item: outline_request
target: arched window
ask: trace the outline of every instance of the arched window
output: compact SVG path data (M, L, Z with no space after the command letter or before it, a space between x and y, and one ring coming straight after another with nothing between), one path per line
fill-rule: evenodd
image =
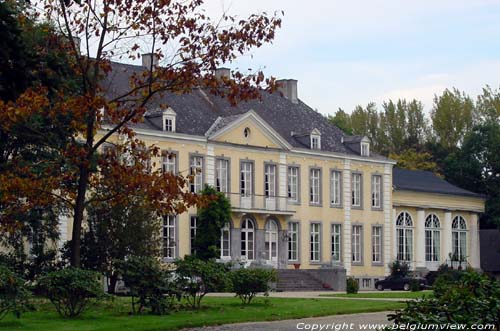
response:
M440 222L438 217L434 213L427 216L425 223L425 256L426 262L436 262L440 260Z
M275 220L269 219L265 227L265 249L266 259L272 261L277 261L278 251L278 226Z
M460 261L465 261L466 255L466 246L467 232L466 223L465 219L461 216L456 216L452 222L452 252L454 258Z
M231 239L229 222L221 229L220 250L221 259L226 259L231 257L230 248L231 250L231 244L230 239Z
M248 260L254 260L254 224L253 220L249 218L245 218L242 223L241 232L241 258Z
M413 224L411 215L407 212L401 212L398 216L396 220L396 233L397 255L397 259L400 261L411 261L413 256L412 252L413 248Z

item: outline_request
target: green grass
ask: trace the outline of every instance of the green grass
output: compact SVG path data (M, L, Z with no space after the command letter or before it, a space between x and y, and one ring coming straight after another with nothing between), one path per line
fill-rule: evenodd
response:
M383 291L379 292L373 292L367 293L359 292L356 294L348 294L344 293L330 294L321 295L321 296L336 297L359 298L375 298L386 299L390 298L401 299L414 299L423 297L424 295L428 295L432 294L432 291L408 292L402 292Z
M182 310L163 316L142 315L138 316L129 315L130 307L128 298L117 298L112 302L106 302L93 307L81 317L74 319L62 319L49 303L39 304L37 311L23 314L20 320L9 315L0 322L0 331L8 330L53 331L154 331L174 330L185 327L196 327L220 324L241 322L277 320L352 313L394 310L404 306L399 302L321 299L266 298L262 297L255 298L250 306L242 306L238 298L225 298L207 297L202 302L203 307L198 311Z

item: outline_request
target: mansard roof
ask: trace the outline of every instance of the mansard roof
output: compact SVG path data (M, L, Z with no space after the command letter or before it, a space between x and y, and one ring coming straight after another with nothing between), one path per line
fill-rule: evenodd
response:
M311 132L316 128L321 134L321 150L352 155L360 155L343 143L346 136L343 131L331 123L322 115L300 100L295 103L277 93L262 92L261 99L252 100L241 102L234 106L226 99L213 95L201 88L195 88L190 93L182 94L164 93L162 97L152 100L149 106L152 115L161 104L165 104L173 109L176 113L176 132L191 135L204 136L208 133L212 133L228 125L250 110L254 110L259 116L291 146L295 148L310 149L310 145L293 134L299 132ZM143 67L112 62L112 71L107 78L107 89L109 98L128 89L128 78L132 72L141 72ZM147 113L143 122L136 124L134 128L150 130L163 130L155 122L149 118ZM372 153L370 159L388 160L387 158Z
M393 185L395 190L407 190L421 192L444 194L478 197L483 197L482 195L463 189L452 184L439 177L430 171L412 170L393 168Z

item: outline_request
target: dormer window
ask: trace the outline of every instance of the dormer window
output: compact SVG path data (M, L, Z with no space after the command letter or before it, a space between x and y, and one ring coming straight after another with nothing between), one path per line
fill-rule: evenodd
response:
M311 132L310 137L310 143L311 149L318 150L322 149L321 148L321 136L320 132L316 129L315 129Z
M369 143L367 142L361 142L361 156L369 156L370 153L369 148Z
M163 126L163 131L168 132L176 132L176 113L171 109L173 108L169 108L165 110L164 110L162 114Z

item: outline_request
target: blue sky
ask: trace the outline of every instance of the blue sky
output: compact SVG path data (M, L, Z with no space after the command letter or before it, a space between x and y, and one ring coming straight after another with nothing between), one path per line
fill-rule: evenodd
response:
M446 87L457 87L475 97L486 83L494 87L500 87L500 0L434 0L366 0L362 1L312 0L308 1L288 0L206 0L207 12L216 18L223 11L242 17L254 12L284 10L283 25L274 43L257 50L229 65L232 68L245 68L263 69L266 74L281 78L294 78L299 80L299 98L323 113L333 113L340 107L350 112L358 104L366 105L370 101L380 103L391 98L417 98L423 102L426 110L430 110L434 94L439 93Z

